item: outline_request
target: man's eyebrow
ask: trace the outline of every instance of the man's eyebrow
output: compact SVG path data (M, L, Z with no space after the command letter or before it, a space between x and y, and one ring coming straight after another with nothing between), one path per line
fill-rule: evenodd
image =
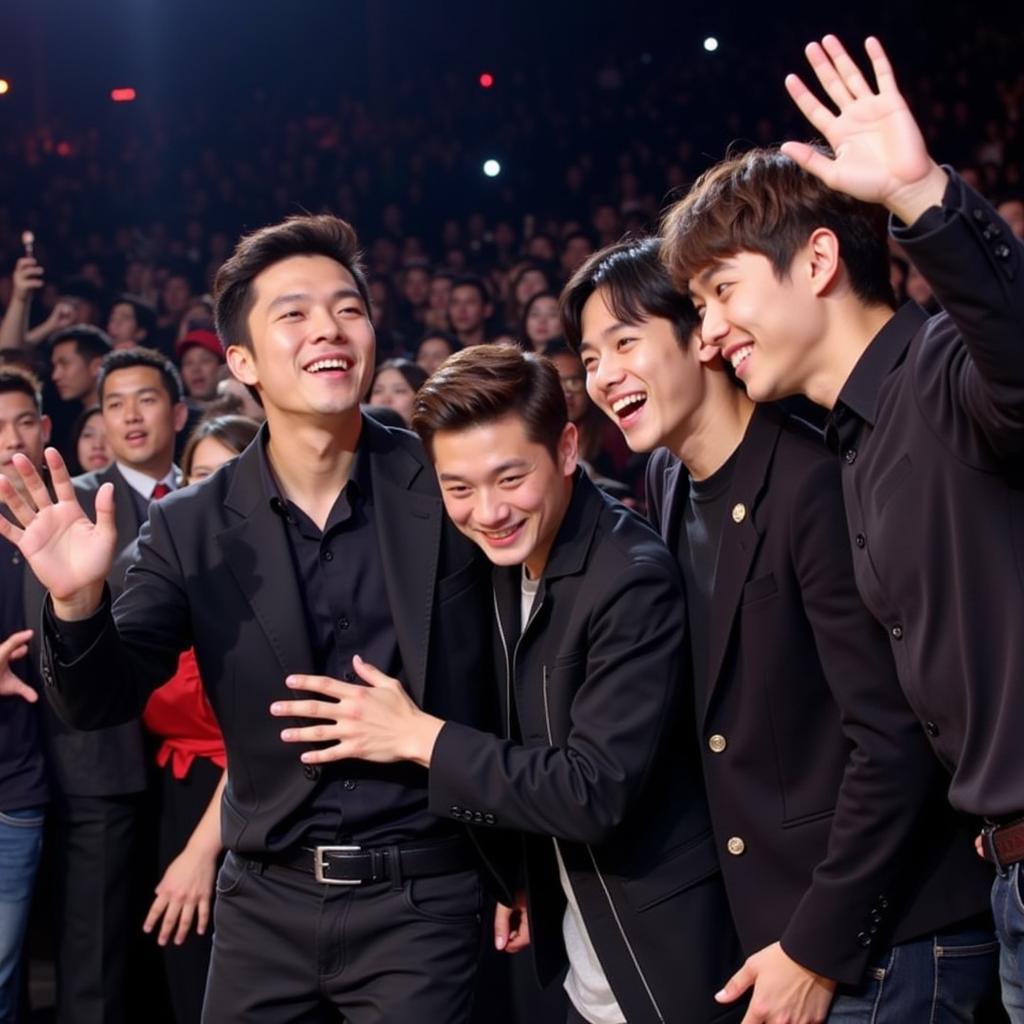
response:
M516 458L505 461L492 469L490 475L493 476L498 476L512 469L522 468L526 468L529 464L528 460ZM440 473L439 478L441 482L464 482L465 478L457 474L449 473Z
M718 272L730 265L730 260L716 260L697 275L695 282L700 285L707 284L711 277Z
M285 304L310 300L312 296L306 292L296 292L279 296L271 301L268 305L268 311ZM337 290L331 294L330 300L335 301L342 298L354 298L362 301L362 296L358 290L354 288L345 287Z
M128 391L122 390L110 390L105 392L104 401L107 401L112 398L119 398L130 394L135 395L158 394L164 389L158 386L147 386Z

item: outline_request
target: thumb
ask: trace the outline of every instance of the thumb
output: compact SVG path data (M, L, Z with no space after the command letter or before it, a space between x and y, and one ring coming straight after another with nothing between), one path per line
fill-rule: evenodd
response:
M715 996L715 1000L720 1003L731 1003L737 999L753 985L756 979L756 973L748 960L729 980L726 984Z
M804 170L818 178L830 187L835 187L835 162L815 148L805 143L789 141L782 144L780 148L782 153L791 159Z

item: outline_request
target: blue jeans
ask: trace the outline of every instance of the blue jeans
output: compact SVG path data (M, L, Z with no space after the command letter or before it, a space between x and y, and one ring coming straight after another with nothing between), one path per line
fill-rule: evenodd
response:
M15 1020L20 983L19 968L22 946L27 924L36 871L42 846L44 808L0 812L0 1024L8 1024Z
M972 928L939 934L894 946L872 962L862 983L855 986L840 986L828 1017L828 1024L969 1024L979 1019L975 1012L993 994L997 977L999 944L991 930Z
M1000 970L1003 1002L1012 1024L1024 1024L1024 888L1024 871L1020 862L1011 867L1005 877L997 876L992 889L992 901L997 933L1001 945Z

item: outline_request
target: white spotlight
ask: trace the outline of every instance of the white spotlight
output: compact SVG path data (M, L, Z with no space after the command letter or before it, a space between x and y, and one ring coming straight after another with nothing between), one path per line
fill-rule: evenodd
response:
M501 165L497 160L492 158L485 161L483 165L483 171L486 176L493 178L498 176L501 171Z
M719 48L719 43L716 37L710 36L704 40L703 45L704 49L708 52L714 52Z

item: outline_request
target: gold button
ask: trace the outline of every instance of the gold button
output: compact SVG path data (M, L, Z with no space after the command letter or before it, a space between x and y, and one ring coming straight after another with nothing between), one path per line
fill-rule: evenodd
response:
M710 737L708 741L708 745L711 751L715 753L721 753L726 749L727 743L726 738L718 733Z
M731 513L733 521L737 524L742 523L746 517L747 511L745 505L742 503L737 503L733 508Z
M745 842L739 837L731 837L727 843L727 849L730 854L736 856L742 855L745 850Z

